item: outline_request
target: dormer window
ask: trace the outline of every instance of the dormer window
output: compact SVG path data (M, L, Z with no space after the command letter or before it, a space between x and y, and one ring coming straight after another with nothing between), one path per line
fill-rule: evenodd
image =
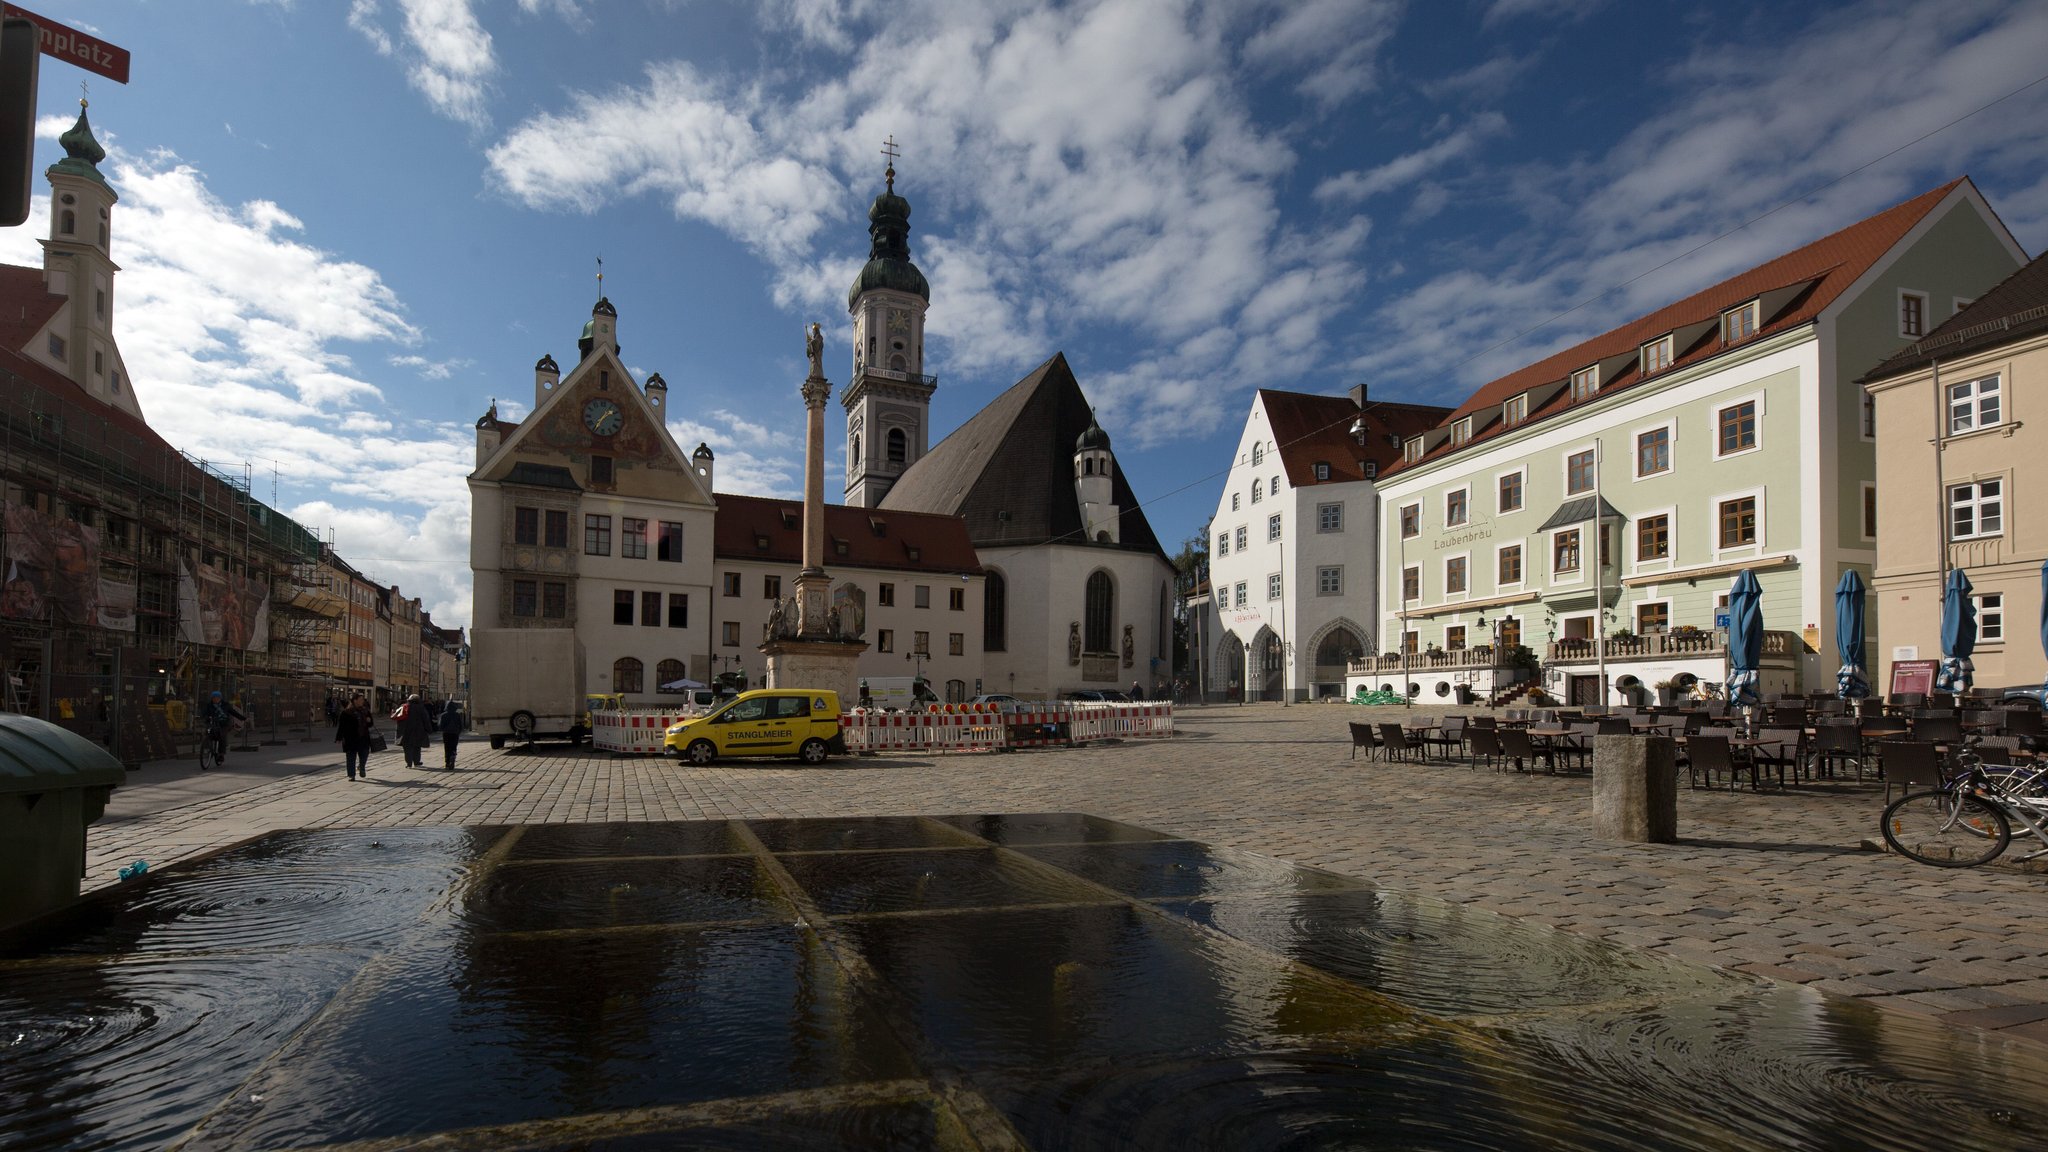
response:
M1573 373L1570 379L1570 398L1573 403L1589 399L1597 392L1599 384L1598 365L1581 369Z
M1420 436L1407 440L1403 447L1403 458L1405 462L1412 462L1419 461L1423 454L1424 441Z
M1330 479L1331 473L1331 467L1328 462L1318 461L1313 464L1315 480L1320 481L1326 481Z
M1724 313L1722 319L1722 343L1730 345L1743 341L1754 335L1759 325L1759 302L1753 300Z
M1512 397L1503 404L1502 419L1504 427L1513 427L1525 421L1528 415L1528 394L1524 393Z
M1647 376L1667 369L1672 364L1672 337L1668 334L1641 347L1640 354L1641 372Z
M1377 461L1365 461L1363 467L1364 477L1369 480L1375 479L1377 474Z
M1470 441L1473 428L1473 422L1472 417L1468 416L1459 420L1452 425L1450 437L1450 442L1454 447L1462 445Z

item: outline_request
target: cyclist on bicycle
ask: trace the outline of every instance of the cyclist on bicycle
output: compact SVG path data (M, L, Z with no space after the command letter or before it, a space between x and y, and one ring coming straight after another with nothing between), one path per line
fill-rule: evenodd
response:
M214 750L214 761L224 764L227 747L227 735L234 723L247 720L246 716L223 696L221 690L214 690L201 709L201 717L205 733L204 739ZM202 771L208 768L206 758L201 757Z

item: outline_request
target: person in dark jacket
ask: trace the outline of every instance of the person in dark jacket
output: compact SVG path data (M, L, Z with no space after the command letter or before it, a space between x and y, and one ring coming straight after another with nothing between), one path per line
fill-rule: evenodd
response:
M465 722L459 701L449 700L442 707L438 730L442 737L446 770L454 770L456 766L457 747Z
M429 720L425 706L420 695L414 692L393 714L399 740L408 767L423 767L423 749L429 738Z
M335 740L341 744L346 758L348 779L355 780L359 772L367 779L367 759L371 748L370 735L375 724L366 699L358 693L338 714Z

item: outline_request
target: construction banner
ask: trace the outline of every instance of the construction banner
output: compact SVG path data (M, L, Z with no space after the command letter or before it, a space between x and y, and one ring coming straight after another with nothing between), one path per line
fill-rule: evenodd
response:
M211 565L196 564L181 559L179 597L179 634L183 640L233 649L260 652L268 649L269 584L264 580L236 575Z
M98 532L73 520L52 518L27 505L5 505L4 575L0 575L0 616L70 625L96 625L100 595Z

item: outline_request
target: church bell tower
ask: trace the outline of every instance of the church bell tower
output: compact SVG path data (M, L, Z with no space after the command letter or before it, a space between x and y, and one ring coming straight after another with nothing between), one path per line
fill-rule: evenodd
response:
M910 203L893 190L895 148L892 138L883 151L892 160L885 172L885 192L875 199L870 210L871 255L848 293L854 329L854 361L849 385L841 393L847 417L845 504L875 508L902 473L929 449L929 402L938 382L923 372L923 341L930 291L925 277L911 260L908 242Z

